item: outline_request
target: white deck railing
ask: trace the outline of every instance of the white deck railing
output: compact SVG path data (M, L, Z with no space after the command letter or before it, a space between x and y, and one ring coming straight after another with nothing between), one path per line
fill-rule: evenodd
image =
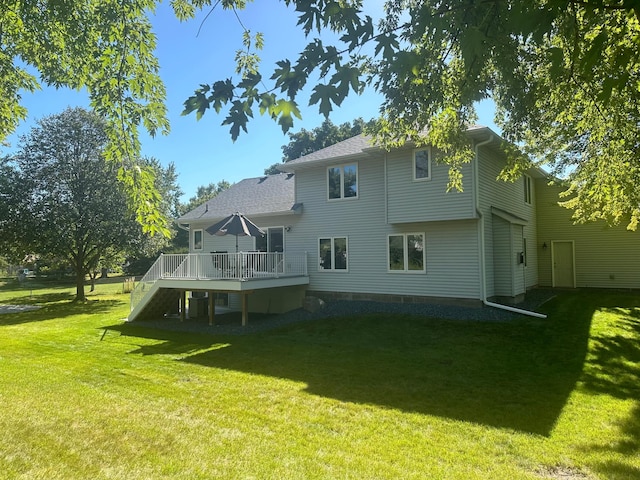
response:
M224 280L245 281L292 276L307 276L307 255L294 255L282 253L252 252L237 252L239 253L179 254L162 254L138 283L131 293L131 311L137 305L155 282L161 279L188 280Z

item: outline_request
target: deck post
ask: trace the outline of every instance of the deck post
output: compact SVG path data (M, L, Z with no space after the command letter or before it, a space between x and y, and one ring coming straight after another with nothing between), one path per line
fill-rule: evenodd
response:
M247 325L248 317L248 311L247 313L248 307L247 294L242 292L241 296L242 312L242 325L243 327Z
M215 310L214 293L213 291L209 291L207 292L208 298L209 322L209 325L214 325L215 315Z
M186 318L186 291L184 290L180 290L180 322L184 322Z

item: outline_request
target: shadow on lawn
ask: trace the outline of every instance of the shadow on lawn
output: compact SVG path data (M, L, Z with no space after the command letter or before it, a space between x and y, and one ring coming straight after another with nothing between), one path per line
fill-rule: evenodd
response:
M344 401L376 405L549 436L569 396L581 376L586 355L591 319L596 308L600 308L595 295L571 293L545 305L551 316L546 320L520 318L508 323L492 323L436 320L408 315L375 315L335 318L242 337L211 337L163 332L147 328L125 326L118 328L125 335L147 336L164 342L146 347L145 354L186 354L183 361L201 365L290 379L307 383L307 392ZM191 355L187 352L197 350L192 345L217 344L227 347Z
M637 304L628 304L626 309L621 306L606 308L604 312L615 312L620 319L615 333L605 331L593 336L589 359L580 380L586 391L614 396L623 400L634 400L635 404L628 417L619 424L620 440L614 444L606 443L588 446L585 450L592 450L618 453L630 458L640 458L640 308ZM607 462L599 465L595 468L607 478L640 478L640 469L615 460L613 458Z
M30 297L22 297L13 301L7 301L3 303L18 305L45 305L41 308L14 313L0 314L0 327L10 325L14 325L58 319L62 319L71 316L81 314L94 314L109 313L120 302L115 300L89 300L85 302L74 302L75 295L67 292L34 295Z
M110 312L119 301L102 299L98 296L93 296L89 290L89 286L86 287L87 300L83 302L75 302L75 284L67 281L52 281L48 280L39 282L35 279L28 279L23 283L13 280L0 285L0 291L9 291L13 297L3 297L0 304L16 306L34 306L38 309L28 310L22 310L18 308L13 312L0 314L0 327L7 325L14 325L56 319L60 319L79 314L98 314Z

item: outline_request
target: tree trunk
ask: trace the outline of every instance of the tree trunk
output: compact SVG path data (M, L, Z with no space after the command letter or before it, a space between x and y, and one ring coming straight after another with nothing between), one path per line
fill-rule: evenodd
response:
M101 271L101 276L100 278L104 279L108 278L108 269L106 268L102 268Z
M84 286L85 288L85 274L81 272L76 272L76 296L75 301L82 302L86 301L85 291Z

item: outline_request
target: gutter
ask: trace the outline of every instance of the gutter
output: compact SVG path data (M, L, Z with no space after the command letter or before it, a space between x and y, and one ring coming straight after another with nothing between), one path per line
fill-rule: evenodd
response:
M177 219L174 219L175 224L181 229L188 232L190 231L188 227L183 226L179 221L179 219L175 218Z
M487 306L539 318L547 318L547 315L506 305L488 301L486 291L486 266L485 243L485 236L484 217L479 205L479 177L478 173L479 157L479 147L486 145L494 140L495 136L492 131L486 140L476 143L474 147L475 156L473 165L474 185L474 196L475 210L480 222L479 236L480 244L479 252L481 297L482 303Z

